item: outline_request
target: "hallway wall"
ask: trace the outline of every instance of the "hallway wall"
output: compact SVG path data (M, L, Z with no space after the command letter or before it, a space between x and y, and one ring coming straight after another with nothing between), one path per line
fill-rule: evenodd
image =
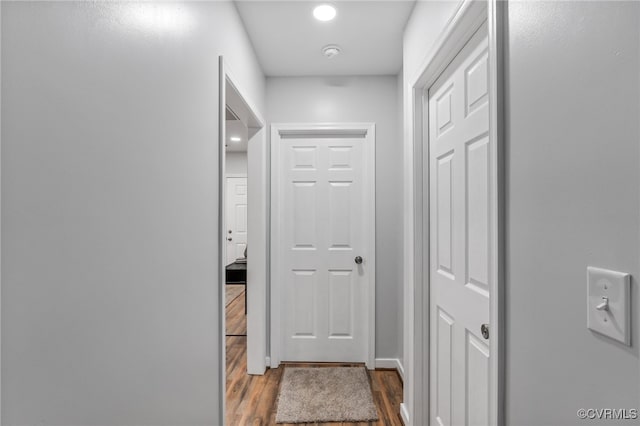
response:
M217 254L218 250L218 55L223 54L237 80L258 108L264 110L264 78L232 2L139 3L101 2L2 2L2 242L2 424L151 425L220 424L221 404L220 345Z
M228 174L248 174L248 159L247 152L226 152L226 157L225 172Z
M527 426L549 424L576 425L586 423L575 414L578 408L637 408L640 397L640 329L639 325L640 222L640 2L511 2L509 8L509 22L507 167L507 353L506 424ZM627 347L586 329L586 269L588 265L632 273L632 348Z
M401 257L398 265L402 267L402 279L397 287L398 305L399 309L398 313L397 330L399 340L398 345L401 355L399 358L404 369L405 361L405 351L404 353L406 335L405 331L404 316L405 312L404 295L405 290L404 281L405 277L404 268L404 258ZM401 69L397 76L396 81L397 109L396 113L397 117L397 137L401 144L400 160L404 166L403 158L404 152L403 140L404 132L403 119L404 121L404 100L403 96L404 80L403 69ZM397 229L399 241L397 247L398 253L403 253L404 247L404 211L402 215L403 224ZM399 201L397 206L402 206L404 201L402 192L398 190ZM404 181L403 173L398 173L402 186ZM404 376L403 382L407 380Z
M401 338L398 334L399 324L402 318L398 287L402 285L402 250L401 246L402 226L401 196L402 178L402 144L398 139L397 86L397 76L351 76L347 77L311 77L289 78L285 77L267 78L267 114L269 123L376 122L376 354L376 358L402 358Z

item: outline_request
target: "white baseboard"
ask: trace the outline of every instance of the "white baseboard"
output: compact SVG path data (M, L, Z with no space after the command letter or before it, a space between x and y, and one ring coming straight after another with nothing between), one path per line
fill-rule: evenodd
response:
M400 376L404 383L405 374L404 376L404 367L402 363L398 358L397 361L397 370Z
M396 369L398 372L402 380L404 381L404 368L402 364L399 359L395 358L375 358L375 368Z
M376 358L375 361L375 368L395 369L397 366L398 359L392 358Z
M405 426L410 426L409 415L408 410L405 404L406 403L401 403L400 406L400 412L402 420Z

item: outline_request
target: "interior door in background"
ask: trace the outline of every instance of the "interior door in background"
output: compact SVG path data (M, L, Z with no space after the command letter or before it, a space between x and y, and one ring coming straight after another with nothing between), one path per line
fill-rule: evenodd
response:
M307 136L282 138L279 143L279 219L278 251L281 306L280 310L282 341L281 361L350 362L368 362L369 322L373 278L373 258L375 237L368 227L373 221L374 213L367 203L374 192L373 157L365 152L365 144L373 145L374 141L363 137L320 137Z
M247 245L247 177L226 177L227 182L226 195L227 193L226 214L227 232L224 237L227 239L227 265L234 262L236 259L244 257L244 252Z

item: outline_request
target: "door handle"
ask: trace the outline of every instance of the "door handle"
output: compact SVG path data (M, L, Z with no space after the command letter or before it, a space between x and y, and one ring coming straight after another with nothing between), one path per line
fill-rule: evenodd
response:
M362 264L363 260L364 259L360 256L356 256L354 260L357 265Z
M232 241L232 238L230 237L226 239L229 241Z
M489 324L482 324L481 327L481 333L484 339L489 339Z

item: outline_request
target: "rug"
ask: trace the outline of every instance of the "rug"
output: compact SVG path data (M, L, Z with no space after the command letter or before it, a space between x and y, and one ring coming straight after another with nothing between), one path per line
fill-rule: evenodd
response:
M236 285L229 284L225 285L225 306L227 306L237 297L245 290L245 285L243 284Z
M376 407L373 400L370 384L365 367L328 367L306 368L285 368L278 397L278 403L276 417L276 423L335 422L358 422L373 421L378 419Z

